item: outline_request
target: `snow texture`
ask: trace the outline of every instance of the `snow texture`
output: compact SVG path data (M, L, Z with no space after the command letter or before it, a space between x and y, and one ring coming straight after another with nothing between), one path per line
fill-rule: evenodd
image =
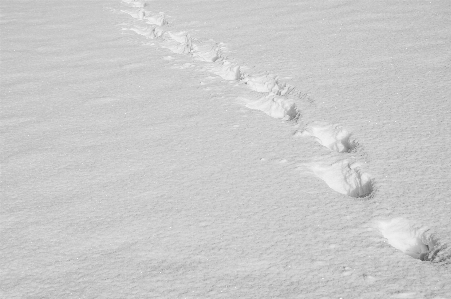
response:
M142 0L52 1L4 1L0 3L2 33L1 112L0 116L1 210L0 224L1 248L0 297L11 298L451 298L450 151L446 145L451 143L449 50L451 46L450 1L359 2L333 1L146 1Z

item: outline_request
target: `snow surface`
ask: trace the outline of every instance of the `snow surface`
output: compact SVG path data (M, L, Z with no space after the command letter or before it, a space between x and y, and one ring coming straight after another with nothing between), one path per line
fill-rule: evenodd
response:
M451 1L236 1L177 0L22 1L0 2L1 50L1 219L0 297L11 298L451 298L451 151L450 93Z

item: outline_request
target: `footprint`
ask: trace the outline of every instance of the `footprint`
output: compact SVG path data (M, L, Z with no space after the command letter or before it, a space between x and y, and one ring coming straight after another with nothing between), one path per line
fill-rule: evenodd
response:
M194 51L193 53L195 57L199 60L207 62L215 62L221 59L222 54L219 45L214 42L215 41L211 41L209 42L203 42L205 43L198 42L193 45L193 49Z
M299 113L293 100L282 97L275 95L271 94L261 98L259 100L253 101L246 99L241 99L245 104L246 107L250 109L259 110L274 118L288 120L292 120L298 117Z
M192 41L190 36L187 32L181 31L183 32L174 32L168 31L167 33L169 38L181 44L191 43Z
M319 161L303 164L300 166L307 166L313 174L322 180L332 189L342 194L357 198L367 197L373 193L373 182L370 176L359 169L360 163L352 162L348 159L343 159L336 161Z
M170 50L175 53L180 54L187 54L191 53L193 49L191 36L185 32L173 33L169 31L166 33L169 39L163 47L164 47Z
M152 25L163 26L168 24L168 22L164 13L162 12L159 13L159 14L151 16L151 15L144 13L142 17L142 19L146 20L146 23Z
M146 13L151 13L147 11L146 12L143 8L141 9L137 12L137 15L136 15L139 20L141 20L145 17Z
M342 127L338 125L334 125L323 122L311 122L302 132L294 134L297 136L302 136L304 137L311 136L315 138L317 142L333 151L339 152L339 153L352 151L356 146L355 142L350 141L351 134Z
M243 82L247 84L249 87L251 89L258 92L264 92L264 93L268 92L273 93L277 95L284 95L291 90L291 87L285 83L279 82L277 76L272 75L268 74L266 75L258 75L254 76L248 75L243 78Z
M439 240L437 238L428 227L418 225L402 217L398 217L390 220L377 221L375 226L387 240L390 245L404 253L416 259L424 261L440 261L448 258L445 253L445 246L439 244Z
M240 67L228 61L223 61L221 65L212 69L212 72L216 74L225 80L234 81L240 80L242 76L241 72Z
M133 28L123 28L123 30L129 30L134 32L138 34L146 37L152 39L161 37L164 33L164 32L161 28L157 27L144 27L136 26Z

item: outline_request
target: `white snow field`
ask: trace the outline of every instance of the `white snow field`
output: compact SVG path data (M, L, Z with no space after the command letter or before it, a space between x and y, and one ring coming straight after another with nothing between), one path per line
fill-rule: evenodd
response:
M145 1L18 0L0 2L1 67L1 135L0 298L410 298L451 299L451 51L451 4L450 0L422 1L312 1L163 0Z

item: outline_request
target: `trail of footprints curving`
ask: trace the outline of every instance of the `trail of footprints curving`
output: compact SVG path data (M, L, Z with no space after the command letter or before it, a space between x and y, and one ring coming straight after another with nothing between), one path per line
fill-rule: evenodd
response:
M286 120L299 128L295 136L306 138L311 138L332 152L329 156L321 157L300 165L304 174L314 175L325 182L333 191L355 198L371 198L375 193L373 178L362 170L363 163L358 161L350 154L358 150L358 143L346 129L339 125L316 121L305 124L301 123L300 112L293 99L296 95L295 88L279 80L277 76L270 74L249 74L243 71L241 67L228 59L224 54L225 46L212 40L200 40L193 38L188 32L172 32L164 28L169 23L164 13L153 13L146 9L146 2L133 0L122 0L123 4L134 9L121 11L142 22L143 26L134 25L130 28L122 28L134 32L147 38L156 40L160 46L167 49L176 54L188 55L197 60L210 63L205 70L228 81L237 81L243 83L251 90L266 94L258 100L241 99L242 104L250 109L258 110L274 118ZM450 249L444 244L426 227L418 225L404 218L395 218L390 220L383 220L375 221L372 227L378 230L393 247L417 259L438 262L449 261L451 256Z

